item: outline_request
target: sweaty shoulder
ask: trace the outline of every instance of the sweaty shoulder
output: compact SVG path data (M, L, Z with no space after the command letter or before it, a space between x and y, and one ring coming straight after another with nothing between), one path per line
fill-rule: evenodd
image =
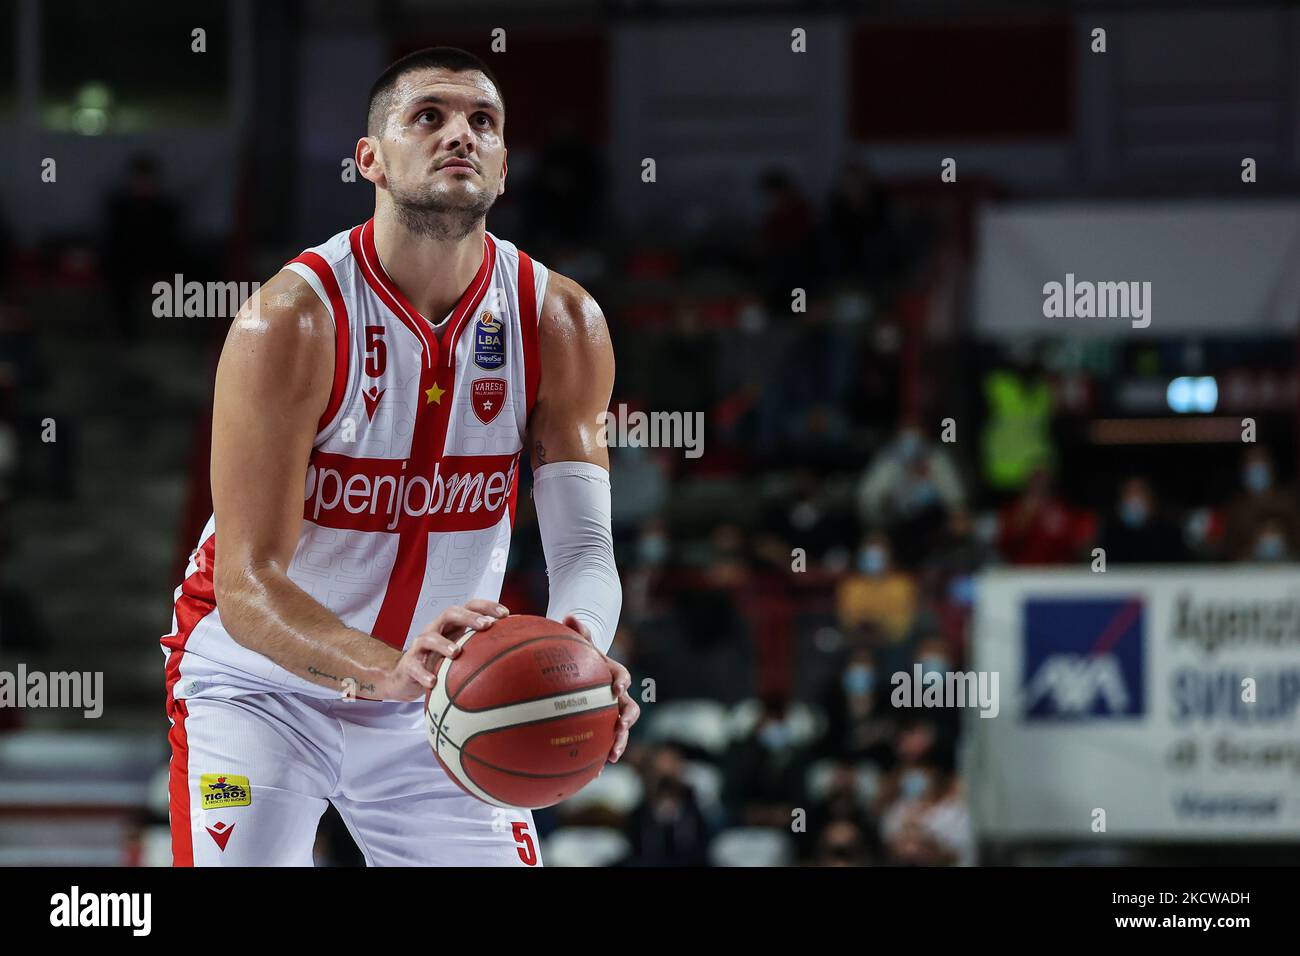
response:
M242 307L232 323L221 358L222 371L229 371L232 384L262 394L273 394L282 401L314 404L318 396L322 409L328 397L333 378L335 338L333 318L312 287L292 270L285 269L273 276Z
M612 350L605 318L595 299L577 282L552 270L548 282L539 320L539 338L543 352L547 351L548 342L553 347L600 351L609 350L612 363Z

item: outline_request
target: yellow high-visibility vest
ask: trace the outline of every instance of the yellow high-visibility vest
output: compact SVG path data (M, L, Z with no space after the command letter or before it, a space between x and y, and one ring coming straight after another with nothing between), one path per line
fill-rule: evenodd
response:
M1052 405L1051 389L1045 381L1027 382L1013 371L999 370L986 375L983 388L989 411L989 417L982 434L983 475L989 485L1000 490L1012 490L1022 486L1038 466L1052 463L1054 456L1050 433Z

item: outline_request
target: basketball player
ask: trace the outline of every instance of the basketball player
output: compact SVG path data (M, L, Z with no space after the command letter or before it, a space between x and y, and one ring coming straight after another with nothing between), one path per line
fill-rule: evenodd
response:
M466 628L484 629L509 612L498 603L516 503L519 457L527 445L534 471L534 498L549 577L549 616L576 628L604 654L611 645L622 601L613 559L607 450L598 440L598 417L610 400L615 363L603 314L585 290L485 230L485 216L506 185L505 109L499 85L485 64L462 50L432 47L390 65L371 88L366 134L354 150L357 167L376 189L375 217L295 257L245 304L230 328L216 377L211 474L214 510L177 592L172 632L163 638L171 747L170 810L176 865L311 865L317 824L328 802L336 807L370 865L540 865L531 813L490 807L463 792L438 766L426 738L421 700ZM626 668L606 658L621 715L609 762L620 758L638 713Z

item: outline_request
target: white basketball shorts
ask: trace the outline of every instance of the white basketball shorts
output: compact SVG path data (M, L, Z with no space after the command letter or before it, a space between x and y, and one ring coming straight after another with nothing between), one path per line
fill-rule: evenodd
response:
M311 866L318 823L329 802L335 806L370 866L541 866L541 857L530 811L495 808L465 793L441 770L427 741L422 700L409 703L315 698L306 695L257 693L230 698L200 697L176 701L171 734L170 808L174 866Z

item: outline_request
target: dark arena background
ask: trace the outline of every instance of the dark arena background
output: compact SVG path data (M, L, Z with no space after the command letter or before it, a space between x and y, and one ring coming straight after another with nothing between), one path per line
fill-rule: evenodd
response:
M0 865L168 867L163 655L173 593L210 508L209 449L215 359L238 304L301 250L371 216L374 189L351 166L371 80L395 57L431 44L463 47L491 64L508 102L509 181L486 226L585 287L603 308L617 356L611 445L614 534L624 605L612 656L628 666L642 714L625 758L572 799L535 815L547 867L888 867L1270 865L1300 862L1300 518L1297 501L1300 316L1300 5L1292 3L808 2L436 2L0 0L0 129L7 159L0 200ZM513 610L545 614L548 582L524 469L503 601ZM327 812L315 851L319 867L356 867L361 858L339 818Z

